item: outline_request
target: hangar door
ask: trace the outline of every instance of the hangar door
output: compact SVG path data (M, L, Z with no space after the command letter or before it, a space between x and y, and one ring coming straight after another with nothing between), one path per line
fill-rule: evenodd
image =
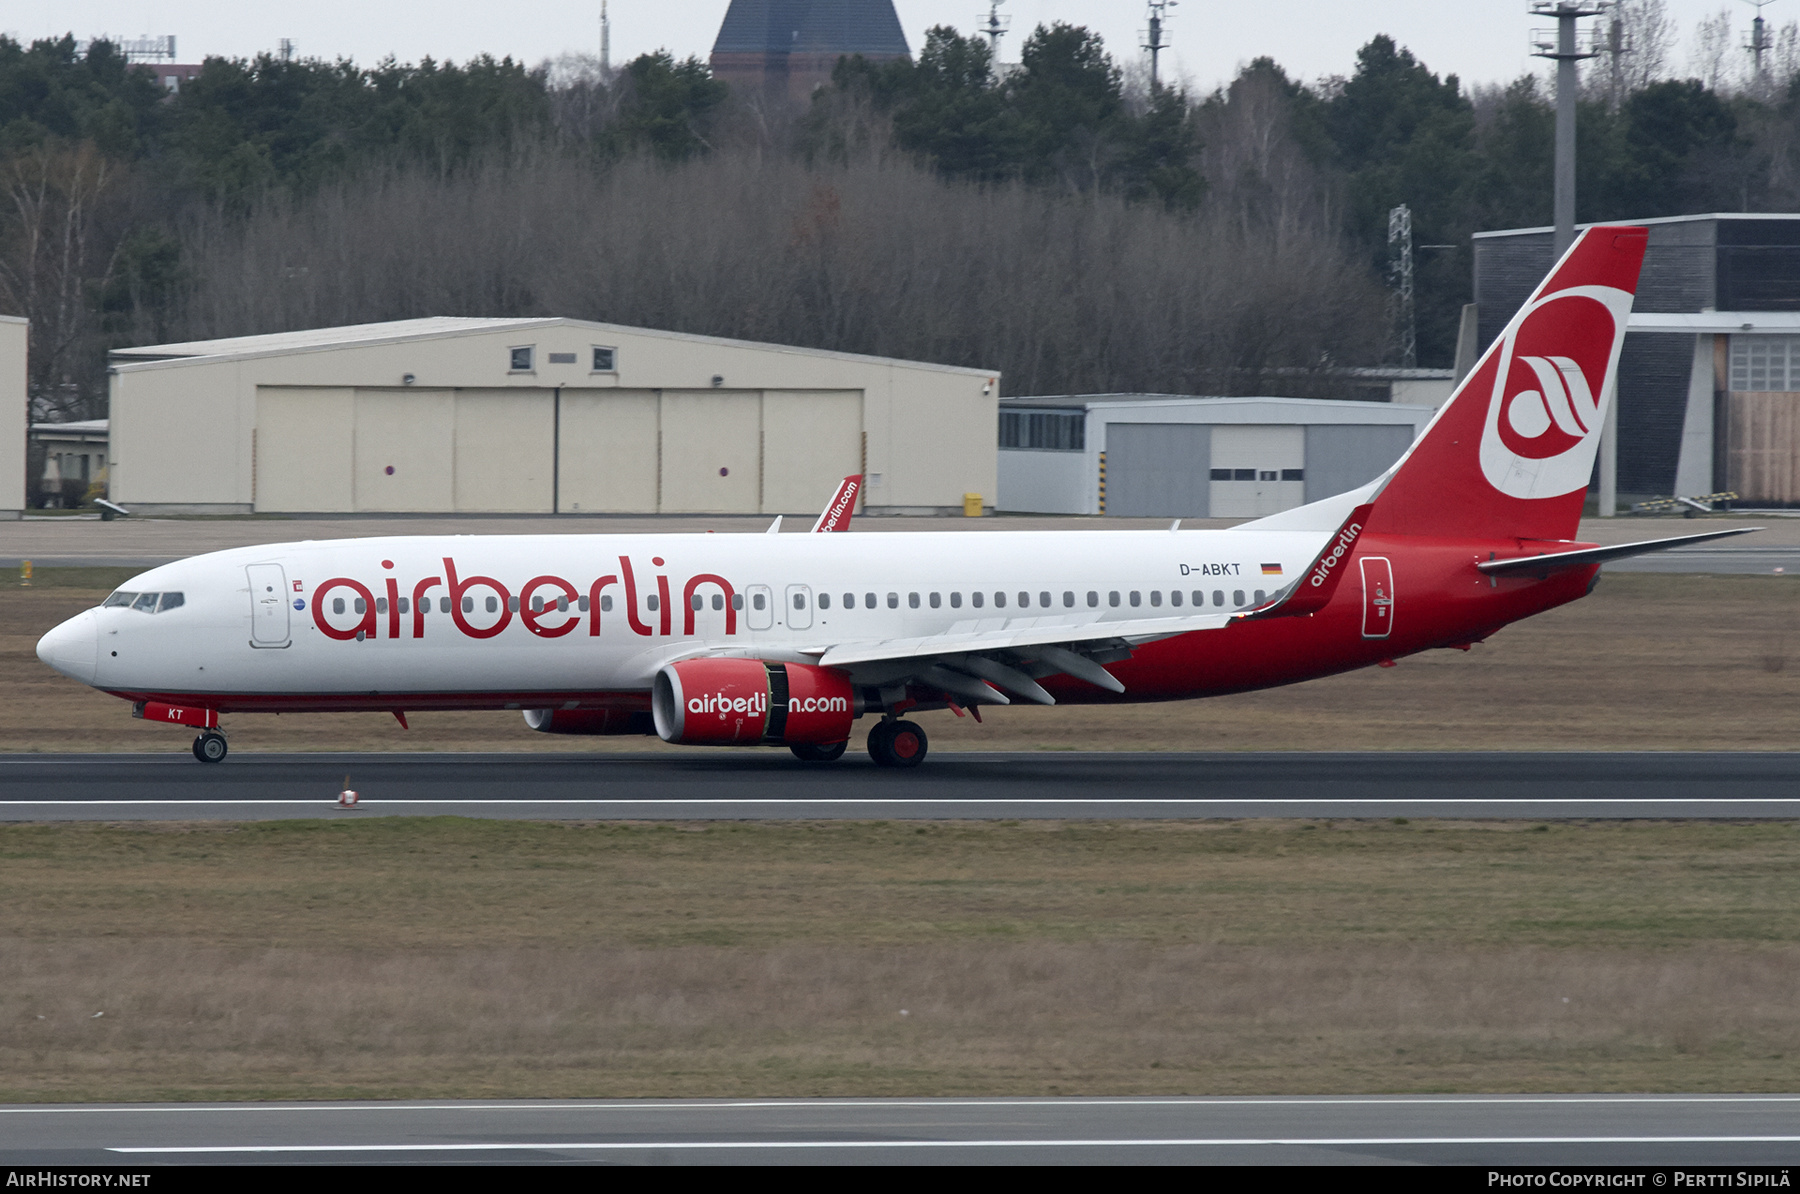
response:
M1214 517L1261 517L1298 506L1305 501L1306 441L1303 427L1288 425L1222 425L1213 427L1210 480L1211 512Z
M1308 425L1305 430L1305 501L1312 502L1342 493L1373 480L1399 459L1412 442L1414 432L1410 425L1327 425Z
M1106 514L1131 517L1205 517L1211 512L1208 475L1213 427L1196 424L1156 424L1112 423L1106 424Z
M863 395L858 391L639 390L519 387L458 389L311 387L259 387L252 498L258 510L290 512L521 512L818 513L842 477L860 470Z

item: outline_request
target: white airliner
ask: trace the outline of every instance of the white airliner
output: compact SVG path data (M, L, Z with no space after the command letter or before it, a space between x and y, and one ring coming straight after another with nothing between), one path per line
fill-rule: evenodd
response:
M1643 228L1595 227L1582 234L1399 463L1362 489L1227 530L774 535L667 534L398 537L276 544L217 552L152 569L41 638L38 656L57 671L132 702L137 716L196 728L195 757L214 763L227 754L220 713L378 710L495 709L521 709L530 728L558 734L655 734L673 743L787 746L804 761L841 757L858 716L877 717L866 741L876 763L904 768L924 759L927 735L905 714L1014 703L1163 701L1271 687L1366 666L1431 648L1467 648L1509 623L1584 596L1605 560L1736 533L1727 531L1604 548L1574 542L1647 238ZM840 490L814 529L841 530L855 499Z

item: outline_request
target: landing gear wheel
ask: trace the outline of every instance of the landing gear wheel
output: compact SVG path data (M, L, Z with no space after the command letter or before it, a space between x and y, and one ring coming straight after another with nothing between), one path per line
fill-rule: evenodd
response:
M832 744L819 744L803 743L790 745L790 750L796 758L808 762L831 762L840 758L846 752L848 740Z
M225 737L215 732L206 732L194 738L192 750L195 758L204 763L216 763L222 761L226 756L228 749Z
M925 758L928 748L927 735L917 724L905 720L879 723L869 733L868 752L877 765L893 768L908 768L917 766Z

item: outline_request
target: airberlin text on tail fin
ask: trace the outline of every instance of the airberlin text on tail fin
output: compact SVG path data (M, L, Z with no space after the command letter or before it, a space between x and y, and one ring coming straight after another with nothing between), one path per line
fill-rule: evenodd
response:
M1599 226L1586 230L1517 313L1395 469L1375 501L1369 531L1451 537L1569 539L1575 535L1614 387L1619 357L1648 235L1643 228Z
M846 531L853 516L857 496L861 488L863 478L860 474L845 477L812 528L813 533Z

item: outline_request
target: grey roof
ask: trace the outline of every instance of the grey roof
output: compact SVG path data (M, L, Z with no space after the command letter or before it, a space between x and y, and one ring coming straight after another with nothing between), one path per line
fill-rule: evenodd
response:
M732 0L713 48L714 53L752 52L757 53L814 52L892 56L908 56L909 48L891 0Z
M1598 226L1637 226L1688 223L1708 221L1765 220L1800 220L1800 213L1715 212L1674 216L1585 222L1574 225L1576 231ZM1535 226L1475 232L1472 239L1477 239L1554 233L1554 226Z

